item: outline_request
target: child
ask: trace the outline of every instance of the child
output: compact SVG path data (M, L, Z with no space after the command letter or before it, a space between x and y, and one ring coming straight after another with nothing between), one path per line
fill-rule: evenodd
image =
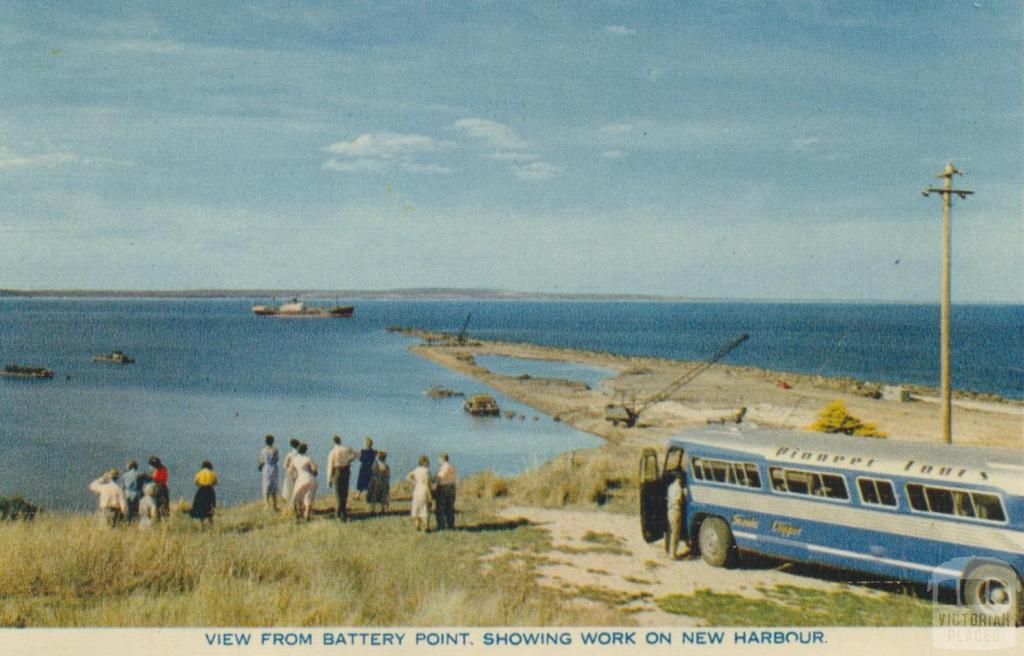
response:
M152 526L153 522L157 516L157 505L155 497L156 487L155 483L147 483L143 489L143 498L140 500L138 509L140 529L147 529Z

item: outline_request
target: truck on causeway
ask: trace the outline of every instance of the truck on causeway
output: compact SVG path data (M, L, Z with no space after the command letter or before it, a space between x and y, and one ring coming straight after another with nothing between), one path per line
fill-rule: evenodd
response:
M696 551L712 566L732 566L744 552L868 573L953 590L959 601L994 622L1022 623L1022 575L1024 571L1024 455L1018 450L909 443L858 437L734 426L695 428L670 439L661 464L656 449L644 449L640 463L641 528L647 542L662 538L667 526L666 491L669 474L684 475L687 497L683 520Z

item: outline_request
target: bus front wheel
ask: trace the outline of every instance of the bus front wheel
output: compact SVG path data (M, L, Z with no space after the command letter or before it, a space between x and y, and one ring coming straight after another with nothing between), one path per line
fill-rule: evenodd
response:
M733 563L735 554L735 544L730 528L725 521L717 517L709 517L700 524L698 538L701 555L705 562L716 567L728 567Z
M1013 624L1022 625L1022 587L1020 579L1014 571L1007 566L989 563L983 563L972 569L963 581L963 601L974 611L987 617L994 618L1006 617Z

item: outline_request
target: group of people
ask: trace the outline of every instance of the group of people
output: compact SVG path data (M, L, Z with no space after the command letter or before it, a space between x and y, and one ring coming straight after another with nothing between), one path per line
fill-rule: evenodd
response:
M127 521L147 527L170 514L169 471L157 456L148 458L149 471L139 471L136 461L129 461L123 473L114 467L89 484L89 489L98 495L99 514L111 527ZM319 468L308 453L309 445L296 439L289 440L290 450L282 459L273 435L266 435L257 465L261 475L262 498L273 511L280 511L279 499L284 498L284 509L291 509L297 519L309 520L318 487ZM375 450L372 438L366 437L364 447L358 454L335 434L326 464L329 484L334 492L336 501L334 516L343 522L349 519L348 505L353 462L359 463L356 479L357 498L364 498L373 515L389 511L391 473L386 450ZM438 530L453 529L455 525L456 469L446 453L440 453L438 471L431 473L429 459L424 455L419 457L417 466L406 476L413 486L410 514L418 531L430 531L430 512L434 510ZM196 489L189 515L206 524L212 523L215 511L217 476L210 461L204 460L194 479Z
M456 468L450 463L447 452L439 455L440 464L436 473L432 477L429 468L429 459L424 455L419 457L418 466L407 475L407 479L413 483L412 500L410 514L414 521L417 531L429 531L429 523L430 507L434 507L438 530L454 529L455 523Z
M297 518L309 519L318 486L319 469L308 453L308 445L293 438L289 443L291 449L282 460L273 435L267 435L259 457L262 495L268 506L275 511L279 510L279 498L283 498L286 508L291 508ZM327 458L328 481L336 495L335 517L344 521L348 519L348 503L352 463L358 459L360 464L357 480L357 492L360 497L364 494L373 512L387 510L390 491L390 468L387 462L387 451L373 449L373 438L366 437L365 447L358 456L352 448L341 444L341 437L336 435L333 439L333 446Z
M334 517L347 522L353 463L358 460L359 466L356 478L356 498L364 498L372 514L389 511L391 473L387 451L375 449L373 439L366 436L363 449L357 455L354 449L343 444L340 436L335 435L326 463L328 483L335 494ZM282 459L273 435L267 435L259 457L262 495L268 507L275 511L279 510L279 498L284 498L285 509L290 508L298 519L309 520L318 485L319 468L308 454L308 444L292 438L289 442L291 449ZM418 530L429 530L429 515L432 505L436 511L438 530L454 528L456 471L445 452L440 457L441 463L435 475L431 475L427 456L420 456L419 465L408 474L407 479L413 483L412 503L410 513Z
M89 485L89 489L98 496L98 509L100 518L113 527L123 522L132 523L138 522L140 527L146 528L170 514L169 471L158 456L152 456L148 459L149 471L140 471L136 460L129 460L123 473L116 468L109 469ZM197 487L190 512L191 516L205 523L211 523L217 502L214 488L217 484L217 476L210 461L203 461L200 469L193 478Z

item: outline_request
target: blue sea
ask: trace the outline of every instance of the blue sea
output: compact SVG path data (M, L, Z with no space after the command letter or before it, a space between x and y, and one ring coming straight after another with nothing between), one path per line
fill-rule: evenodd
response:
M359 300L353 319L283 320L256 317L248 311L254 300L125 300L0 298L0 363L43 364L58 374L51 381L0 380L0 495L21 493L49 508L83 509L94 503L85 486L105 469L158 454L170 467L172 496L192 497L191 476L204 458L212 460L220 475L219 501L230 504L259 497L257 457L265 433L309 442L312 454L322 463L335 433L357 448L367 434L389 452L395 477L412 468L416 457L448 451L463 475L488 468L507 475L541 463L560 452L598 445L599 439L572 429L498 394L501 407L525 416L526 420L475 419L462 412L460 399L432 400L422 392L434 384L472 394L490 389L408 353L413 340L386 330L392 324L456 332L469 312L471 336L619 353L687 359L703 359L743 332L751 338L725 360L732 363L824 375L847 375L880 382L938 383L938 306L883 304L820 304ZM953 386L1024 399L1024 307L1017 305L953 307ZM481 362L497 371L572 378L596 385L605 373L590 367L489 358ZM122 349L138 360L126 366L91 363L91 355Z

